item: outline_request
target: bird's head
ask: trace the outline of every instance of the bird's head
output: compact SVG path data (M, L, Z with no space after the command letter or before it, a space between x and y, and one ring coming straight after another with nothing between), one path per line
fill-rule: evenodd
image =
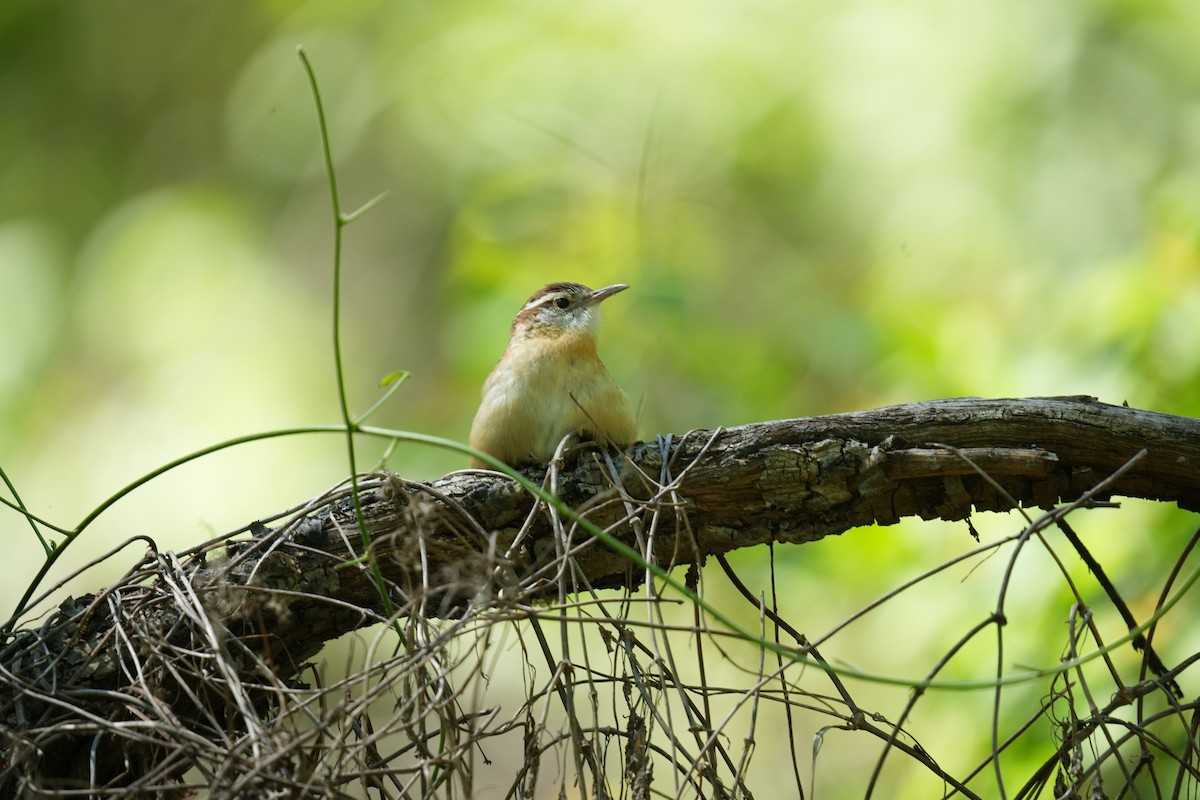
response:
M510 335L510 341L542 337L557 337L571 334L587 336L594 339L598 333L600 317L598 305L605 299L628 288L627 284L615 284L594 290L581 284L568 282L550 283L533 294L514 319Z

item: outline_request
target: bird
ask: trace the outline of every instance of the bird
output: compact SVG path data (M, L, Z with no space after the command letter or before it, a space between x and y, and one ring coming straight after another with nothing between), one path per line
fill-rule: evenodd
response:
M571 433L605 444L624 446L637 440L636 420L628 399L598 355L599 303L630 287L620 283L594 290L575 282L557 282L546 285L531 296L513 320L506 350L483 384L481 403L473 421L469 439L470 446L512 466L549 463L563 437ZM473 469L486 466L479 458L470 458Z

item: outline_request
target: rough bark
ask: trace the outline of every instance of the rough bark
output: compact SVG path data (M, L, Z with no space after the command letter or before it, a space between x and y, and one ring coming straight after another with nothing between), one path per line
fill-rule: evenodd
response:
M1043 507L1077 498L1128 465L1102 496L1140 497L1200 509L1200 420L1103 404L1086 397L1009 400L960 399L910 404L857 413L760 423L712 432L699 430L663 443L638 443L620 472L620 490L593 448L570 460L557 474L555 494L639 550L652 531L656 561L666 566L702 561L706 556L770 542L803 543L872 523L890 524L906 516L956 520L977 510L1003 510L1016 503ZM198 630L232 663L252 672L268 663L278 679L288 679L330 639L380 618L381 600L371 568L345 566L362 553L353 507L347 499L325 507L284 533L258 526L254 537L230 544L222 557L158 558L165 571L157 582L192 592L206 613ZM452 613L466 603L511 602L510 589L522 588L522 599L559 587L552 574L555 547L549 513L535 512L533 496L505 476L474 471L454 473L428 485L392 481L362 496L362 512L373 543L373 558L398 600L421 596L427 614ZM132 620L182 647L197 648L197 625L152 584L131 593L73 600L41 627L19 632L0 652L0 720L7 729L1 768L16 764L22 727L44 720L55 706L38 698L60 694L64 687L125 693L132 673L116 651L122 638L111 633ZM95 754L92 737L64 734L42 748L45 767L80 779L99 763L110 781L132 762L128 742L117 752ZM576 550L576 582L606 587L637 583L645 574L599 542ZM203 704L161 675L147 688L182 721ZM12 778L0 772L0 793ZM544 469L526 473L540 483Z

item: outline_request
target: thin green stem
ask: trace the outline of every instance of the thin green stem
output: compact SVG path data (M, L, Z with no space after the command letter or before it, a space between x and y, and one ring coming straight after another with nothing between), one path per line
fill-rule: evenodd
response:
M380 385L388 387L382 396L370 407L356 418L355 423L360 424L364 422L369 418L381 407L382 407L407 379L411 377L411 373L404 371L398 371L387 376L382 380Z
M0 496L0 504L20 514L29 521L47 554L59 545L52 540L48 540L43 537L37 527L37 525L63 535L67 535L70 531L55 524L29 511L19 497L14 501Z
M354 510L365 554L370 552L372 542L361 507L354 433L359 425L351 416L347 395L341 336L341 285L343 228L382 200L385 195L378 195L351 215L343 217L325 112L315 72L303 48L299 47L297 52L309 80L317 113L322 151L326 168L334 227L333 248L333 296L332 333L339 408L345 428L345 436ZM386 614L390 617L395 609L380 567L375 561L371 560L372 575ZM395 628L403 641L404 635L398 624Z
M27 604L39 585L62 554L94 521L115 504L135 490L167 472L195 460L225 449L247 443L286 436L313 433L343 432L346 428L341 425L327 426L308 426L256 433L230 439L198 450L173 460L140 477L123 487L90 511L79 524L70 530L54 528L65 535L64 540L53 548L27 587L10 618L0 630L4 632L10 631L27 608Z
M373 198L354 211L339 216L341 224L346 225L350 224L368 212L390 195L390 191L384 191L377 195Z
M11 481L4 470L0 467L0 478L13 496L13 502L0 498L1 502L21 512L29 523L35 536L41 544L47 556L53 552L55 545L47 540L42 534L38 527L39 522L26 508L15 486Z

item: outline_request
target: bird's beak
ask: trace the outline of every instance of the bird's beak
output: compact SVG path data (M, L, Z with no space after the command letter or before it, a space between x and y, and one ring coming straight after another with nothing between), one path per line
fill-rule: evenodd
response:
M588 299L588 304L593 305L597 304L607 298L629 288L628 284L615 284L598 289L593 290Z

